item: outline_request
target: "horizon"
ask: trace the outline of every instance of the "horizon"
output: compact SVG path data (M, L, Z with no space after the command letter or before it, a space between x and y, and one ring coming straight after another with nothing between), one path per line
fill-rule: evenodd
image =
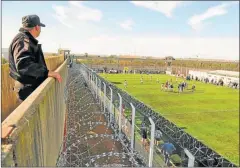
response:
M135 55L122 55L106 54L94 54L88 53L88 57L92 57L92 56L96 57L97 56L104 57L108 57L112 56L128 58L135 58L133 57L139 58L143 58L158 59L162 59L166 57L167 56L151 56ZM176 59L181 60L193 60L212 61L229 62L239 62L239 60L235 60L221 59L202 58L200 57L195 58L187 57L184 58L180 57L176 57L172 56ZM84 56L85 53L71 53L71 54ZM47 52L47 51L43 53L47 54L45 53L50 54L55 54L58 52ZM7 48L2 48L2 52L3 50L4 49L9 49ZM1 57L3 55L3 51L2 53ZM6 59L9 59L7 58L3 57Z
M166 1L153 2L137 1L105 1L101 2L97 1L93 2L87 1L44 1L40 3L39 1L2 1L2 48L8 48L11 41L16 34L21 26L21 18L25 15L36 13L39 16L42 23L47 24L43 29L38 41L42 44L43 52L57 52L58 48L62 47L70 49L72 53L88 53L92 55L130 55L160 57L171 55L176 58L193 59L197 57L201 59L226 60L239 61L239 1L198 1Z

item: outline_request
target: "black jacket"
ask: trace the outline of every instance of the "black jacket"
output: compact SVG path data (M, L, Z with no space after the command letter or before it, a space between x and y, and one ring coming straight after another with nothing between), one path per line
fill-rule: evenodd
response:
M48 71L44 58L41 46L35 38L27 31L22 28L20 28L19 32L15 37L10 45L9 50L9 61L10 75L13 79L18 81L24 85L28 84L34 88L37 88L48 76Z

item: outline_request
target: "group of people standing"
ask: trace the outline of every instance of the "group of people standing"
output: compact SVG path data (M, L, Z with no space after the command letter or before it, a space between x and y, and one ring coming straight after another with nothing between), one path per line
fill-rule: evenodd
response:
M228 87L236 89L239 89L239 83L235 82L230 82L228 85Z
M159 128L156 128L154 135L154 143L158 149L160 149L161 152L164 156L164 161L166 165L170 165L170 157L172 154L176 149L174 145L168 141L168 140L163 143L159 144L160 141L163 140L163 135ZM146 119L144 119L141 124L141 132L142 140L142 144L147 151L147 136L148 128L146 123Z
M213 79L215 78L210 79L207 77L200 77L202 78L195 76L195 78L192 74L191 77L189 74L186 78L186 80L190 80L188 81L192 80L199 81L203 82L207 84L208 83L219 86L223 86L224 84L224 83L223 79ZM227 85L228 87L236 89L239 89L239 83L230 81Z
M165 90L164 91L168 90L173 91L174 86L173 88L172 78L169 82L169 80L164 83L162 83L161 88L161 90Z
M173 87L172 78L170 81L168 80L164 83L162 83L161 88L161 90L165 90L163 91L168 90L173 91L174 85ZM183 81L179 83L178 84L177 79L176 77L176 82L178 85L178 93L180 93L184 91L186 89L188 89L188 83L184 81ZM191 89L193 93L194 90L195 92L196 87L195 84L193 84Z
M187 82L183 80L182 82L178 82L178 78L176 78L176 82L175 82L177 85L177 89L178 87L177 93L181 93L185 91L183 90L191 90L193 93L196 89L196 85L194 83L190 89L188 88L188 84ZM161 91L169 91L173 92L174 86L172 80L172 79L168 80L166 82L161 84ZM124 88L126 89L128 87L128 83L127 80L124 80ZM143 76L141 76L140 79L140 84L143 84ZM189 77L191 76L187 76L186 80L192 80L188 78L191 78ZM158 83L160 83L160 81L158 77L156 81ZM152 81L152 76L150 76L150 80ZM206 81L209 79L203 79ZM133 87L135 87L134 85Z

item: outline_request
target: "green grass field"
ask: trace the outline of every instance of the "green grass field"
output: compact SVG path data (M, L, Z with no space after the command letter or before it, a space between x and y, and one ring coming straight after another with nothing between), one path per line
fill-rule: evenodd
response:
M143 74L143 84L140 84L140 74L101 74L102 77L116 85L118 87L127 91L127 92L151 107L167 118L178 126L182 127L186 127L185 131L200 140L206 145L236 164L239 165L239 90L226 87L212 85L194 81L187 81L190 89L194 82L196 86L196 91L186 90L182 93L177 93L177 88L176 77L160 74L152 75L152 82L150 79L150 75ZM160 84L172 79L174 86L174 92L162 91L160 89ZM125 89L124 87L124 80L127 80L129 86ZM178 82L185 80L182 78L178 78ZM160 83L156 83L157 77L160 81Z

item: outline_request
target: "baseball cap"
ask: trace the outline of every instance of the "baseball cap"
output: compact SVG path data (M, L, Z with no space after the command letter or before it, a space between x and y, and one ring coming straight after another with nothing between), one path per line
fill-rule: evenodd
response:
M40 18L36 15L28 15L23 17L22 18L22 23L23 27L27 27L29 28L34 27L38 25L38 26L45 27L45 24L44 24L40 22Z

